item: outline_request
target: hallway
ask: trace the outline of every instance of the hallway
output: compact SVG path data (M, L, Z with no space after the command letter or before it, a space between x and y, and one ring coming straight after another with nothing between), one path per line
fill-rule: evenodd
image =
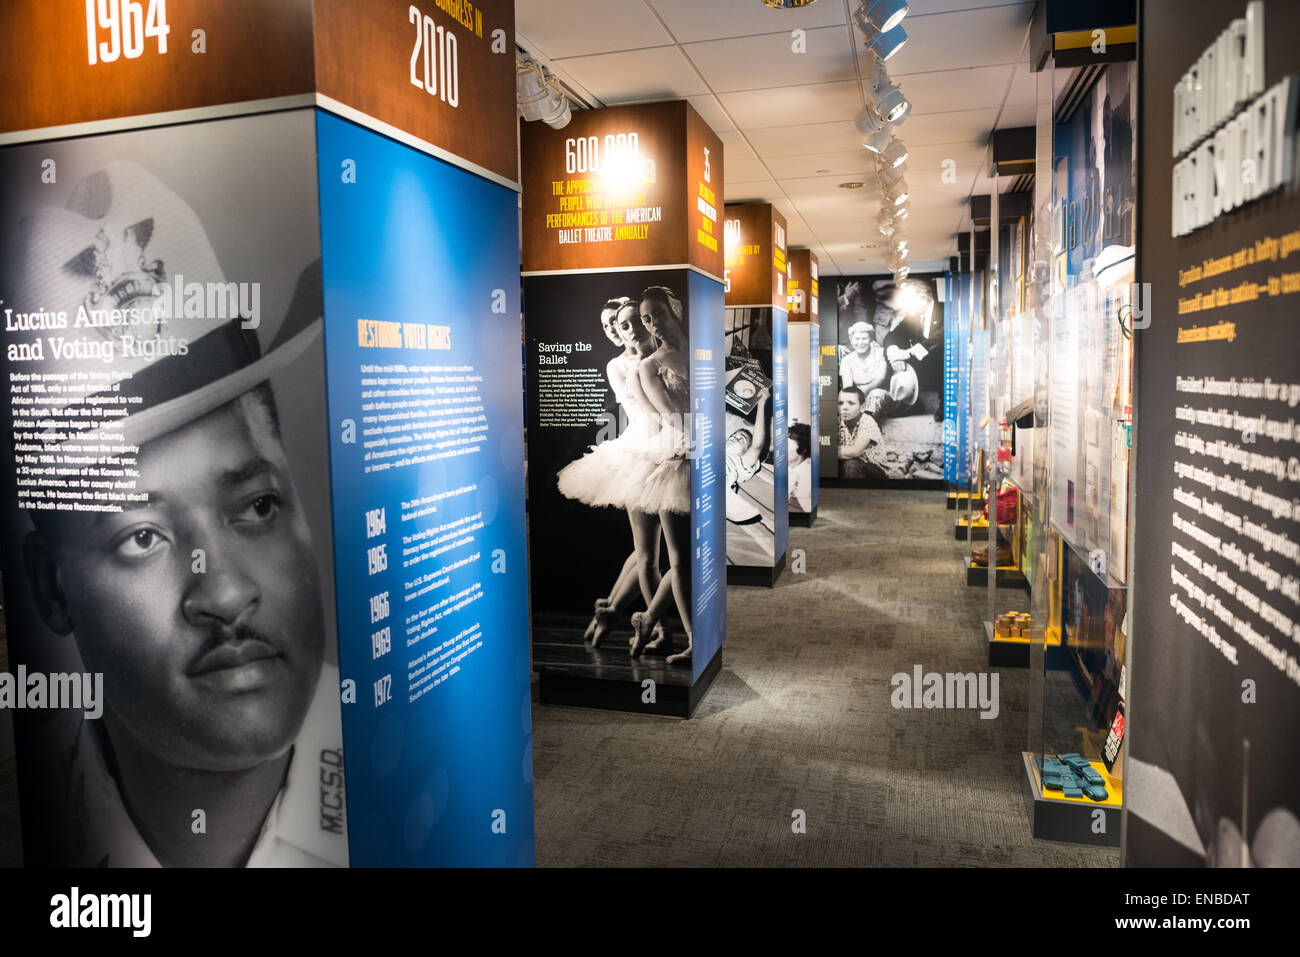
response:
M1001 669L999 714L985 721L976 710L895 710L890 703L890 676L899 671L979 672L988 670L981 625L986 592L964 585L962 543L955 542L941 492L823 489L816 527L791 529L790 548L806 552L806 573L785 572L775 589L730 588L722 672L691 721L533 705L538 866L1119 866L1119 851L1032 840L1019 788L1020 751L1026 746L1028 686L1025 670ZM806 834L792 833L792 812L805 811Z

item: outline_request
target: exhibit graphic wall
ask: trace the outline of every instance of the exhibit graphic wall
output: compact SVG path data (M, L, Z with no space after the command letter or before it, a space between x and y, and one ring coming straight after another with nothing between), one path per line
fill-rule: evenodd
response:
M838 307L838 453L840 479L891 484L943 481L945 309L942 274L919 274L898 282L887 276L840 277L835 285Z
M1153 0L1142 5L1141 48L1139 284L1148 312L1133 310L1137 353L1135 545L1130 716L1132 724L1126 779L1125 862L1132 865L1293 866L1300 864L1300 761L1295 742L1300 719L1300 569L1296 408L1300 395L1296 360L1297 218L1294 158L1300 59L1294 39L1300 29L1300 10L1294 4ZM1176 89L1221 32L1238 30L1237 54L1221 65L1241 93L1241 103L1199 104L1205 127L1185 126L1178 105L1195 106L1195 83ZM1242 166L1226 151L1244 134Z
M789 524L788 463L788 385L787 254L784 217L769 204L735 205L726 206L726 450L725 454L728 582L734 584L772 585L784 564Z
M519 380L499 373L499 358L519 348L514 150L476 143L459 116L512 110L511 60L488 52L493 28L513 34L512 4L484 3L467 23L434 6L421 18L385 3L195 4L176 11L170 49L164 31L129 36L135 56L108 58L103 45L142 25L110 13L48 22L55 5L24 3L21 16L65 43L47 51L57 90L8 102L0 113L0 277L6 391L0 471L7 640L22 699L15 722L25 860L36 865L149 866L533 865L534 853ZM413 86L406 69L368 72L378 106L357 89L317 101L309 51L318 45L321 83L357 64L330 44L343 31L401 51L412 24L482 74L455 92L455 66L443 62L439 92ZM287 56L276 68L213 86L250 14ZM216 54L211 62L177 49L180 27L202 24ZM53 133L24 126L102 120L101 135L42 140ZM240 100L302 91L299 108L266 114ZM371 106L394 122L416 96L406 131L360 111ZM102 88L97 99L61 85L71 76ZM493 120L480 131L491 142L514 125ZM222 104L218 114L158 112ZM161 82L140 83L144 66Z
M724 347L721 232L714 188L722 182L722 146L689 106L681 102L584 112L561 132L531 124L524 138L524 299L529 511L532 564L533 662L542 679L542 700L688 715L716 672L725 624L725 569L722 424Z
M816 256L806 250L791 250L788 261L788 340L789 350L788 481L789 510L791 523L809 524L816 512L819 492L818 469L820 459L818 409L819 339L819 270Z

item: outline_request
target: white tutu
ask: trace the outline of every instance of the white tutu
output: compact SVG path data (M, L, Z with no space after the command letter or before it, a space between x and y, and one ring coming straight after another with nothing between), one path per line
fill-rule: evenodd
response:
M633 425L617 437L592 447L580 458L561 469L556 478L559 491L566 497L594 507L638 508L644 482L656 464L644 428Z
M681 514L690 514L690 461L688 457L689 438L676 428L666 428L657 435L649 459L651 466L644 478L638 500L638 508L650 513L669 511Z

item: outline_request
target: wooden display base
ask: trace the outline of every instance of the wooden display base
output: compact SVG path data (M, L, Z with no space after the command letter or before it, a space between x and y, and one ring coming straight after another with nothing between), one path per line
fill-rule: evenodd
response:
M720 671L722 653L720 648L701 674L699 680L690 685L658 683L654 686L654 701L644 701L647 690L642 680L631 678L598 678L548 671L539 672L539 701L545 704L690 718Z
M773 567L731 565L727 565L727 586L773 587L786 565L786 556L783 554Z
M1120 847L1122 799L1118 783L1108 779L1107 787L1112 796L1103 802L1049 796L1041 789L1033 755L1022 751L1022 772L1021 787L1034 838L1110 847Z
M1014 566L997 566L997 587L1019 587L1029 592L1029 583L1023 574ZM966 585L973 587L988 587L988 566L979 566L973 565L969 556L964 559L966 570Z
M1031 639L1024 637L995 637L993 623L985 620L984 627L985 637L988 643L988 661L990 666L1016 668L1029 666L1030 658ZM1049 631L1046 644L1044 667L1049 670L1063 670L1068 664L1068 660L1065 652L1055 631Z

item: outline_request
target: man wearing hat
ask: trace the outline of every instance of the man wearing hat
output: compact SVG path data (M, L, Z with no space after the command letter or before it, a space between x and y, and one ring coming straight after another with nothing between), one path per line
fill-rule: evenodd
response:
M23 543L23 560L35 607L50 632L73 637L86 671L104 674L104 718L82 721L50 795L65 802L66 832L56 864L115 866L346 866L338 669L325 663L326 620L312 537L284 446L270 377L312 346L321 327L320 269L306 270L276 338L263 349L254 316L207 315L193 303L165 302L164 289L227 286L203 227L189 206L149 172L132 163L113 163L78 182L65 208L42 208L23 220L5 257L7 306L66 317L62 328L25 332L28 360L8 367L50 381L89 381L43 410L38 442L66 462L94 455L132 478L108 494L78 487L75 467L62 473L63 491L19 484L20 502L35 526Z

